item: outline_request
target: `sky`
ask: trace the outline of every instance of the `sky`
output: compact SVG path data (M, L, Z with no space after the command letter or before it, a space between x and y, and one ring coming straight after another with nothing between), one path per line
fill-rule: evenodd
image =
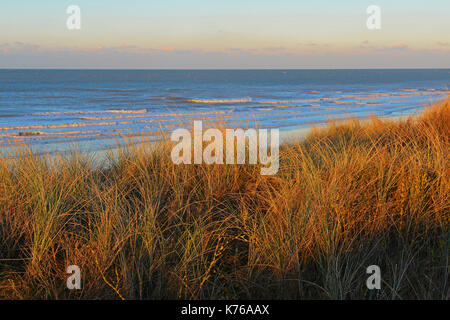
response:
M125 1L107 0L0 0L0 68L41 68L184 69L323 68L450 68L450 0L445 0L307 0L221 0L129 0ZM377 5L381 11L381 29L369 30L365 24L369 16L365 10L371 5ZM77 30L68 30L66 22L70 15L66 12L69 5L77 5L80 9L81 28Z

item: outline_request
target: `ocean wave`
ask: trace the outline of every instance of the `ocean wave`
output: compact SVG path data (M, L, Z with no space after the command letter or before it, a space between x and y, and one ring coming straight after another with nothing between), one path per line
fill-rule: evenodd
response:
M118 89L108 89L90 88L75 88L74 90L80 91L97 92L103 92L128 93L137 92L141 92L144 90L138 90L134 89L130 90Z
M302 100L283 100L265 101L258 101L255 103L264 104L276 104L297 103L303 103L314 102L318 102L321 100L319 99L304 99Z
M247 98L226 99L190 99L186 100L187 102L194 103L209 103L213 104L226 103L241 103L252 102L252 98L251 97L247 97Z
M79 117L79 119L86 120L107 120L120 119L139 118L143 118L154 117L158 118L163 117L179 117L184 116L207 115L214 114L218 115L222 114L231 113L234 111L232 110L224 110L220 111L209 111L205 112L177 113L154 114L148 115L131 115L109 116L102 116L98 117L88 116Z
M147 109L133 110L117 109L119 110L111 109L109 110L107 110L106 113L115 113L128 114L147 113Z
M57 112L49 112L33 113L29 115L36 116L47 116L68 115L74 115L93 114L103 114L107 113L114 114L120 113L121 114L137 114L146 113L147 109L132 110L120 109L107 109L109 110L89 111L79 111Z

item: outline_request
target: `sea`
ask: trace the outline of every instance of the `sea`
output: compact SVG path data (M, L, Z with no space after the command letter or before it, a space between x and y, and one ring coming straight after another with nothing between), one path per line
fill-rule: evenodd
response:
M374 115L381 117L395 117L419 113L432 103L446 98L449 93L450 69L416 69L322 70L15 70L0 70L0 152L9 152L18 145L25 145L37 152L47 153L66 151L74 148L87 151L97 151L113 148L125 139L136 137L151 140L180 127L191 128L194 120L202 120L205 127L224 126L232 128L278 128L285 131L323 125L331 120L354 118L364 119Z

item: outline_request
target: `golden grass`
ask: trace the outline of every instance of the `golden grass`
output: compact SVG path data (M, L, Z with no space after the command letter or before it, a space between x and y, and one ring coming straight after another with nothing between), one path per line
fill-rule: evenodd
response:
M241 298L308 299L449 299L450 141L450 108L448 99L429 109L421 116L402 121L372 119L369 123L354 121L329 125L326 129L314 130L306 139L281 146L280 169L276 176L261 176L258 165L174 165L171 160L169 143L162 142L151 149L130 144L121 149L118 155L111 155L100 169L91 156L74 152L69 156L45 157L20 149L14 158L0 158L0 297L11 299L35 298L40 299L231 299ZM382 290L369 291L366 287L366 267L373 264L380 265L382 273ZM73 264L81 266L83 290L67 290L66 285L66 267Z

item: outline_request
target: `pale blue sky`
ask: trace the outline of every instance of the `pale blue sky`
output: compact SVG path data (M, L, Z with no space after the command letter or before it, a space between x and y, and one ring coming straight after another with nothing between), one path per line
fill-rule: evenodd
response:
M328 0L303 1L297 0L229 0L225 1L187 0L130 0L124 1L88 0L55 1L45 0L1 0L0 8L0 67L115 68L314 68L409 67L450 67L450 0L379 0L375 1L353 0L344 1ZM381 8L382 30L375 31L366 29L366 8L373 3ZM69 31L66 27L66 8L70 5L78 5L81 9L81 30Z

